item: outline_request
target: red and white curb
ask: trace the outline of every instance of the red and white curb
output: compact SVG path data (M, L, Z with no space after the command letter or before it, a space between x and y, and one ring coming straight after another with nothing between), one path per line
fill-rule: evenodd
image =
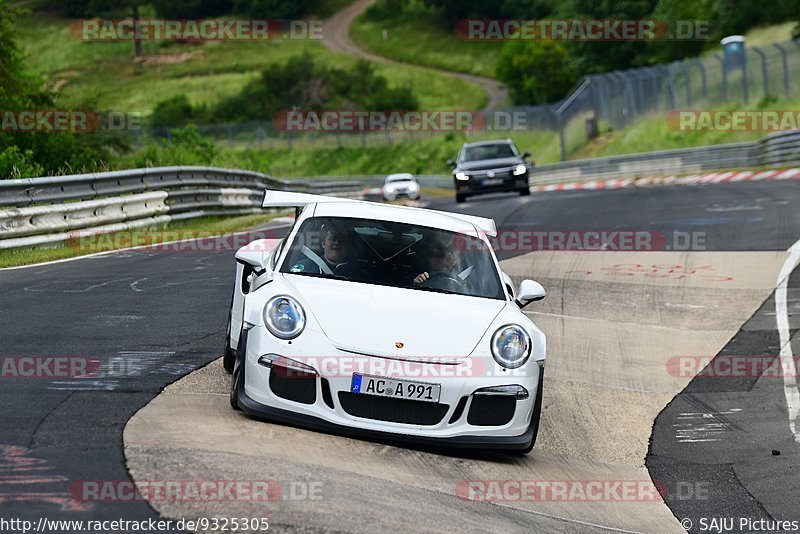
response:
M542 192L572 190L616 189L620 188L667 185L694 185L751 181L800 179L800 168L760 171L744 171L713 173L685 176L654 176L637 179L613 179L531 186L531 192Z

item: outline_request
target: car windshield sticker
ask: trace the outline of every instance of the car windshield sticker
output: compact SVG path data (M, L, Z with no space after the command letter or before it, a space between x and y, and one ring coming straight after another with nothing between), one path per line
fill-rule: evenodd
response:
M291 267L291 272L300 272L304 271L304 265L302 264L297 264Z

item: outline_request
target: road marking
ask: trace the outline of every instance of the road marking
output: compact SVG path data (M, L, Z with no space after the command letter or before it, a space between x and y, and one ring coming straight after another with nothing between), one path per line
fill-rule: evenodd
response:
M139 292L143 292L144 290L139 288L138 285L139 283L144 281L148 279L148 277L144 277L137 280L130 284L130 288L134 291Z
M66 289L58 290L40 289L33 287L25 287L23 291L36 292L48 292L57 291L63 293L87 293L93 290L98 288L107 286L114 283L127 281L131 279L131 277L121 279L111 280L101 283L91 285L83 289Z
M789 255L781 270L778 279L778 286L775 293L776 313L777 328L780 336L780 357L783 373L784 389L789 415L789 427L796 441L800 443L800 430L797 426L797 419L800 412L800 392L797 387L797 382L794 373L787 374L785 370L794 368L793 354L789 326L787 300L787 293L789 277L800 262L800 239L788 251Z

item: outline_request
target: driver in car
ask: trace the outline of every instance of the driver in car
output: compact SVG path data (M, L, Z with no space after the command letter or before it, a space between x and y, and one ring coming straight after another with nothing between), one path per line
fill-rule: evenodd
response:
M414 284L422 284L426 282L431 278L432 274L441 273L447 274L449 279L456 279L457 273L455 272L456 264L456 256L453 250L445 244L441 242L436 241L427 245L425 252L430 270L421 273L413 279Z

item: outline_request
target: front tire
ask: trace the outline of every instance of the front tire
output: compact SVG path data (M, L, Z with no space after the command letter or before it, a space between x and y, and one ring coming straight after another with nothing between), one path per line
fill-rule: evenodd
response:
M538 382L537 395L534 403L534 407L529 428L534 428L532 439L530 445L524 449L517 450L514 454L522 455L526 455L532 451L535 445L537 438L540 424L543 393L543 376L544 370L543 367L540 371L540 377Z
M525 188L519 190L520 197L521 196L529 196L530 194L530 189L529 187L525 187Z
M230 311L229 314L226 332L226 337L223 355L223 367L228 374L232 374L234 367L236 354L230 345L232 316Z
M238 400L240 392L244 386L244 363L241 358L237 358L232 372L230 394L230 404L233 409L237 411L241 411Z
M466 195L460 194L457 193L455 199L456 203L463 203L466 199Z

